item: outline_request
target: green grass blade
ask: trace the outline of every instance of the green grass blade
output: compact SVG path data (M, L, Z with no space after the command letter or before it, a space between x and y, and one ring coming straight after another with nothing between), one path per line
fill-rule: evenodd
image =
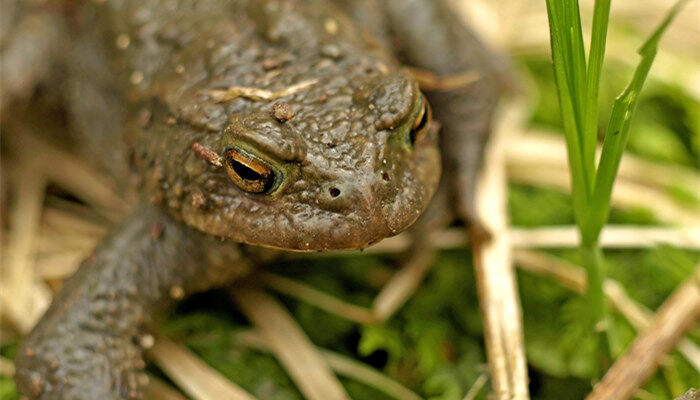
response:
M550 3L551 7L551 21L555 24L552 29L556 39L555 43L561 57L556 59L560 61L555 68L560 67L564 74L566 81L566 86L562 86L571 100L573 108L573 116L576 119L579 112L577 100L576 88L577 84L575 78L571 36L569 20L570 11L568 5L559 0Z
M567 17L566 23L569 32L570 48L572 60L572 77L573 87L572 96L574 103L579 145L582 159L583 183L587 199L591 194L595 172L594 158L595 154L590 155L586 154L585 109L586 95L587 91L586 82L586 71L587 71L580 14L577 0L567 0L565 4L565 13Z
M571 81L571 65L566 63L566 58L570 51L570 47L566 43L568 29L562 23L562 11L559 7L558 0L546 0L547 9L550 26L550 33L551 47L557 90L563 123L571 174L574 211L578 222L582 223L584 219L588 200L583 182L585 183L579 138L576 120L576 116L570 83Z
M595 175L595 154L597 142L598 100L600 81L600 77L603 65L605 50L610 10L611 0L596 0L595 2L590 49L586 74L584 111L583 144L584 161L586 168L591 170Z
M583 233L584 243L592 243L596 242L601 230L607 219L610 207L610 199L613 185L624 149L629 137L631 119L637 104L640 92L656 55L659 41L663 33L687 0L680 0L669 12L664 20L639 50L642 59L635 71L631 82L619 97L615 101L603 145L602 154L596 175L594 191L591 199Z
M560 29L565 36L563 43L566 47L566 54L565 59L569 65L568 71L569 84L569 88L574 107L578 130L581 130L582 101L583 90L585 83L585 53L583 47L583 39L577 0L563 0L561 7L562 24Z

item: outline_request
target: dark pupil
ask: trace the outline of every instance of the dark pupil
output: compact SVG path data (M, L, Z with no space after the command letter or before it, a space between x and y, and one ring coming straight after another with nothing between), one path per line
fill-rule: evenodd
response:
M231 160L231 165L234 171L238 174L240 178L244 180L255 181L259 181L267 178L252 169L241 163L235 160Z
M234 172L244 181L251 182L262 183L262 188L251 190L256 193L268 192L272 187L275 181L275 174L271 171L267 171L263 174L258 172L242 163L230 158L229 163Z

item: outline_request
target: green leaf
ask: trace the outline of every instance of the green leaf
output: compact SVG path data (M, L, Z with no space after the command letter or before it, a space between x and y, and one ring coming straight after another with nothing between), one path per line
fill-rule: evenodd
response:
M547 9L550 27L551 46L557 90L564 128L571 175L575 215L580 225L583 221L588 200L585 175L581 150L580 137L576 114L574 89L575 83L572 64L573 60L570 43L566 40L571 36L571 29L567 28L565 10L560 9L561 3L555 0L547 0Z
M619 97L615 101L603 146L601 158L596 175L595 184L584 227L582 236L584 243L595 243L608 216L610 207L610 199L614 182L622 155L630 134L630 123L639 98L639 94L643 86L657 52L658 43L662 34L687 0L680 0L670 11L664 20L639 50L642 60L636 69L631 82Z
M0 400L17 400L20 398L18 393L13 382L11 378L0 377Z
M357 349L359 354L363 356L368 356L378 350L382 350L386 351L391 359L397 359L403 356L405 349L402 342L402 337L400 332L396 328L385 325L376 325L363 327L361 339Z
M595 173L595 153L597 141L598 99L600 83L600 77L604 59L611 0L596 0L594 8L594 12L591 41L588 64L586 74L584 105L583 111L584 115L583 140L583 157L586 170L593 176Z

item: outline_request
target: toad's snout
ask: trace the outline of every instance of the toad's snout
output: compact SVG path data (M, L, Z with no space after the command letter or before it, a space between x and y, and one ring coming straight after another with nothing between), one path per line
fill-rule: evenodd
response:
M385 190L386 183L380 176L380 180L363 180L339 182L330 182L322 187L321 192L318 197L321 207L329 211L343 215L343 223L329 227L332 232L327 232L326 239L339 239L339 243L331 244L331 247L346 248L362 248L377 242L386 237L394 235L402 231L414 222L420 212L409 212L397 203L397 193ZM353 242L344 242L351 237Z

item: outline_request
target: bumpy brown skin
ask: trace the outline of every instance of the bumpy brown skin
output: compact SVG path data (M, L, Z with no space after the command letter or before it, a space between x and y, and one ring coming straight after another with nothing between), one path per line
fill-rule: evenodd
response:
M466 184L472 184L496 95L488 55L442 6L427 0L363 0L353 3L324 0L137 0L97 2L71 11L72 47L64 62L77 92L66 101L83 148L116 176L125 176L128 167L135 171L144 201L132 217L111 235L68 283L18 353L16 378L20 391L29 398L47 400L72 399L83 400L140 398L137 372L143 365L138 339L151 328L156 317L171 305L173 288L191 292L224 283L236 270L222 270L221 265L248 265L237 246L216 243L215 236L242 243L294 250L358 249L408 228L426 207L438 184L440 169L436 123L412 144L408 137L421 96L415 81L401 70L393 54L398 51L410 63L442 74L480 69L485 77L475 86L446 94L428 96L447 131L448 164ZM231 148L243 149L276 172L273 188L266 194L248 194L233 184L221 162ZM268 99L248 95L219 102L219 94L231 87L261 88L271 93L301 86L295 93ZM110 156L121 147L127 147L129 164ZM460 204L468 204L471 186L457 194ZM127 138L115 132L127 120Z
M107 237L90 258L86 260L75 275L69 278L45 315L26 340L16 359L17 370L16 379L20 392L32 399L121 399L136 398L141 389L139 372L143 367L141 346L152 340L147 335L154 318L184 294L199 291L218 283L227 281L244 272L248 262L236 248L190 228L186 228L149 204L145 203L137 208L131 217Z

